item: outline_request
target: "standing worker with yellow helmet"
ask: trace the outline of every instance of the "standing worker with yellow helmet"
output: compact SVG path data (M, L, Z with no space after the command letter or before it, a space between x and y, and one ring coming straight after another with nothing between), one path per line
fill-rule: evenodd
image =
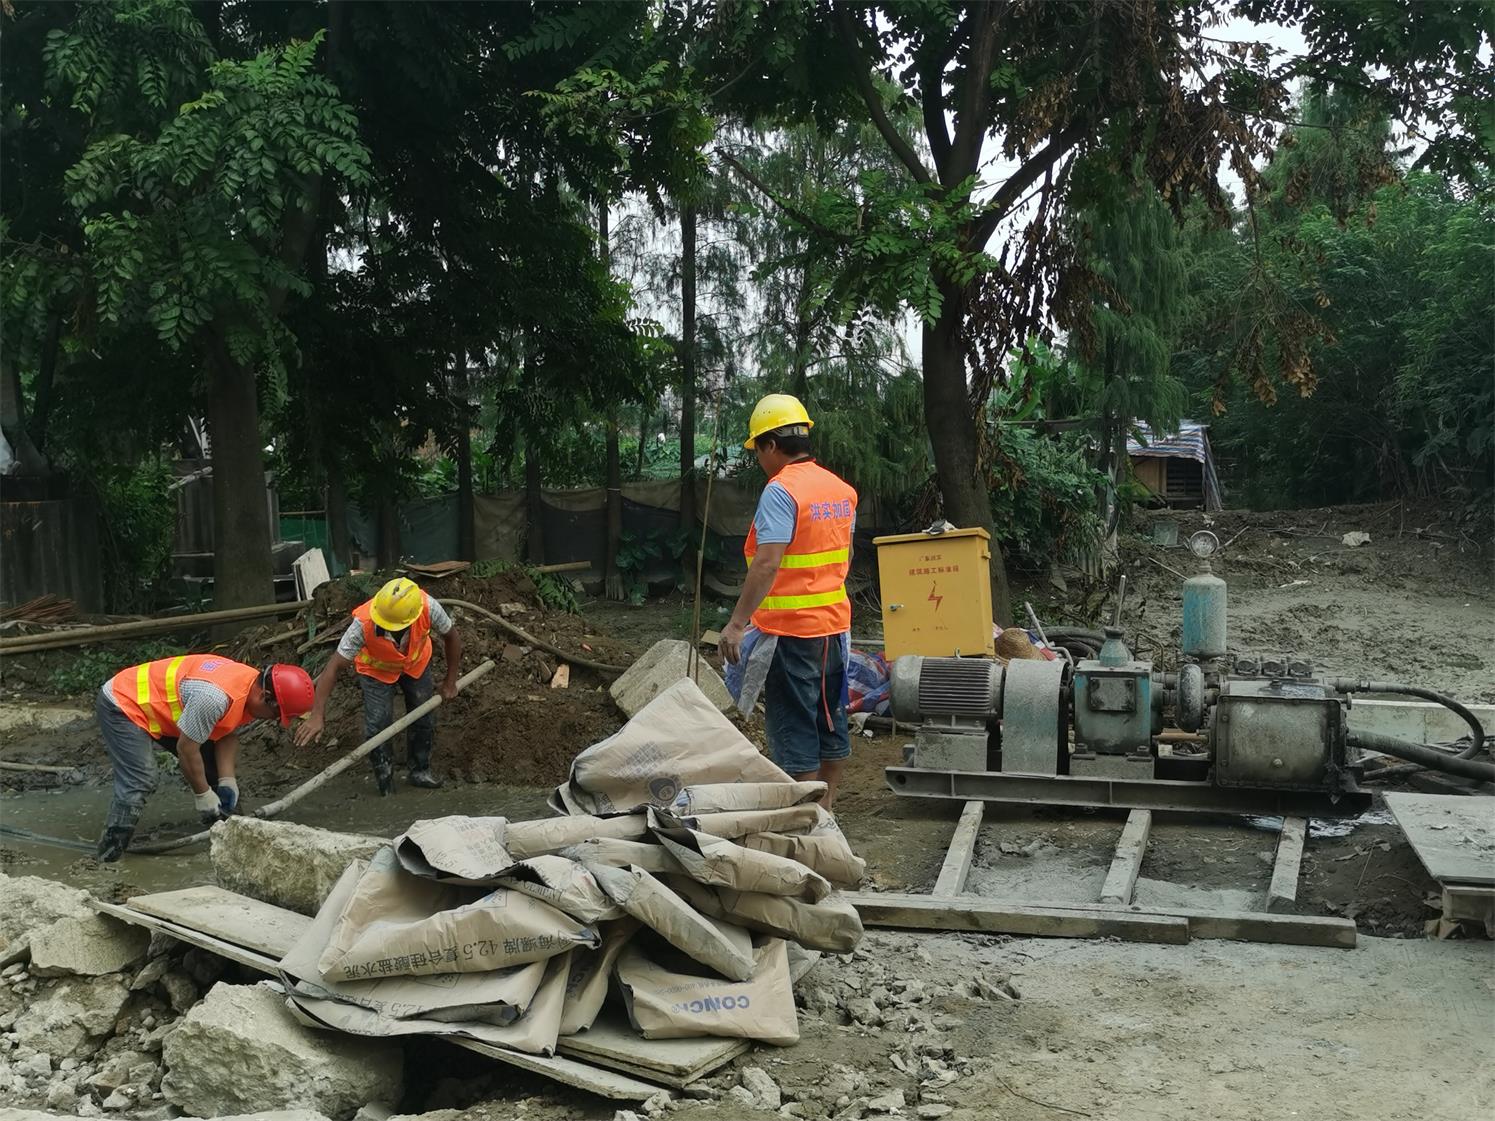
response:
M739 693L739 706L750 710L760 684L765 694L767 739L774 762L797 779L826 781L825 808L831 808L850 748L846 712L851 608L845 585L850 563L858 494L849 484L813 461L809 431L814 425L800 400L785 393L762 397L752 413L746 447L754 452L769 481L761 496L744 549L750 567L731 619L721 632L720 649L747 690Z
M439 603L407 578L398 578L385 584L373 598L353 610L353 619L317 680L313 710L295 736L300 747L317 740L323 728L327 703L342 669L352 664L363 690L366 738L376 735L392 724L396 685L404 696L407 713L430 698L433 691L431 633L442 637L446 675L437 691L448 702L456 697L462 644L451 619ZM428 713L408 728L407 751L410 785L433 789L442 785L430 769L434 735L434 713ZM392 750L386 743L370 754L380 795L392 794L394 787Z

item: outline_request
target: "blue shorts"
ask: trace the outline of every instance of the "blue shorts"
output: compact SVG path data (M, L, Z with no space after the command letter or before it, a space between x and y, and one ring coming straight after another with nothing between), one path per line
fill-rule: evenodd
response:
M766 731L771 756L777 765L791 775L816 772L822 763L848 758L850 751L844 685L846 672L841 635L818 638L779 636L765 685Z

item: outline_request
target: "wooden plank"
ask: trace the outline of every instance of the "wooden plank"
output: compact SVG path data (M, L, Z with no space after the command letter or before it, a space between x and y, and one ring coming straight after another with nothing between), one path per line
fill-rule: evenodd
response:
M1295 901L1308 822L1304 817L1284 817L1276 853L1274 867L1266 899L1266 911L1273 912L1289 909Z
M567 663L561 663L557 667L551 679L549 687L552 689L564 689L569 687L570 667Z
M136 925L166 934L178 940L272 976L278 976L278 959L169 921L124 906L95 900L92 904L97 911Z
M979 830L983 819L985 802L973 800L966 802L955 830L933 892L936 897L946 897L958 895L963 891L969 874Z
M1334 917L1280 915L1263 912L1215 912L1196 909L1168 907L1155 908L1134 904L1119 913L1173 916L1187 921L1191 938L1235 940L1341 948L1353 948L1356 943L1356 927L1352 920ZM1103 904L1084 904L1064 902L1045 902L1032 905L1063 911L1117 913L1116 908Z
M1488 932L1495 931L1495 887L1481 885L1454 883L1442 884L1441 899L1444 919L1452 921L1469 920L1482 922Z
M128 907L272 957L278 962L303 935L313 920L301 914L210 885L137 896L127 901Z
M520 1069L540 1074L566 1084L616 1100L643 1101L660 1092L665 1085L659 1080L648 1082L572 1059L525 1054L456 1035L436 1037ZM276 979L280 978L279 959L131 907L95 901L95 909L130 923L160 932L258 971ZM310 923L309 919L291 912L284 912Z
M1386 803L1428 873L1438 881L1488 885L1495 885L1495 797L1388 792L1385 796Z
M1148 841L1152 819L1151 811L1134 809L1130 813L1118 840L1113 858L1101 891L1100 903L1126 905L1131 901Z
M845 893L867 925L925 930L954 930L1056 937L1115 937L1129 941L1185 944L1189 937L1189 923L1184 919L1158 914L1138 914L1117 910L1074 911L1038 905L1014 905L965 897L958 900L919 895L865 892Z
M515 1067L545 1076L557 1081L613 1100L644 1101L666 1090L657 1082L648 1082L561 1056L548 1057L513 1051L462 1036L441 1036L448 1042Z
M586 1031L561 1038L557 1047L561 1053L587 1059L595 1063L653 1080L678 1089L719 1068L750 1049L751 1045L747 1040L711 1037L664 1040L643 1040L617 1011L609 1009Z

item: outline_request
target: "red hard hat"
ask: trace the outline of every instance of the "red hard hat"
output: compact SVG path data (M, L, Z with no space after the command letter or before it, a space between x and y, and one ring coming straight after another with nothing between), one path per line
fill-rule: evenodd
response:
M293 718L309 712L313 707L315 691L312 679L305 669L297 665L281 663L266 666L262 674L262 687L268 681L267 691L272 693L283 726L289 725Z

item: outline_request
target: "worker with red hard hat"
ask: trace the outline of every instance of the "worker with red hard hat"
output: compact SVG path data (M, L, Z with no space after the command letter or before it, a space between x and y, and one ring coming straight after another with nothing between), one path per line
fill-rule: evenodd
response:
M259 669L218 655L176 655L123 669L102 686L96 701L96 715L114 771L114 791L97 854L100 861L114 862L127 850L146 800L156 785L156 749L175 754L203 824L211 824L235 812L239 797L236 770L239 730L258 719L278 719L283 726L311 709L315 693L309 673L293 664L268 664Z

